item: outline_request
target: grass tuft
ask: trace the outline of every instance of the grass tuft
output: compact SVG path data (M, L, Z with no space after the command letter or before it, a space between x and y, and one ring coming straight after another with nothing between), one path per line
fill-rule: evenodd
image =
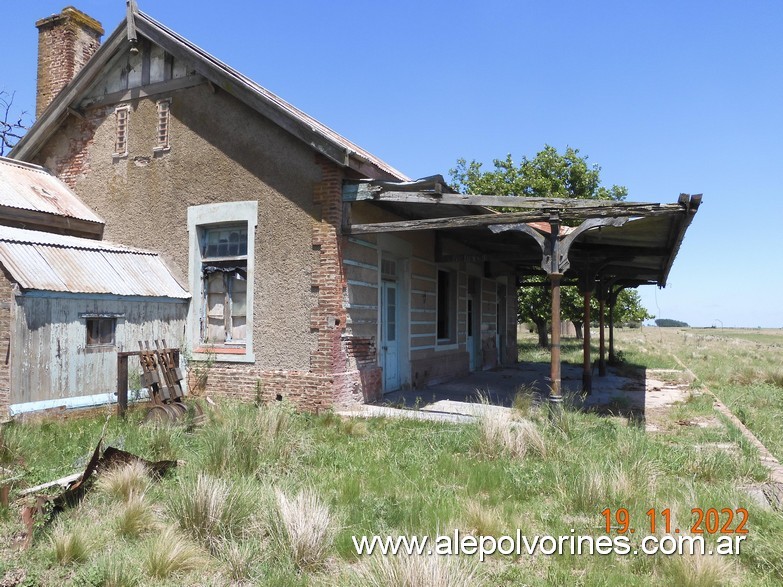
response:
M123 559L113 555L100 563L99 570L99 574L96 583L103 587L137 587L140 583L140 579L129 563Z
M201 473L196 478L185 479L169 498L168 509L181 528L212 551L216 549L222 540L241 537L257 506L248 490L241 485L230 488L226 481Z
M101 474L96 482L96 486L99 491L105 494L124 501L128 503L133 497L143 495L149 486L149 476L145 465L138 461L133 461L127 464L113 468Z
M301 570L316 570L322 567L332 546L336 532L336 527L329 509L312 490L302 490L293 499L278 489L276 495L276 509L273 514L269 529L269 532L280 551L287 553L294 565Z
M83 563L88 559L90 546L89 545L84 530L78 527L71 528L70 530L66 530L63 525L57 525L52 533L51 540L57 562L61 565L65 566L73 563Z
M127 538L137 538L156 527L157 523L157 519L154 511L151 506L147 503L142 495L133 495L123 506L121 511L117 519L117 531L120 536Z
M238 583L247 582L253 578L253 567L258 556L258 547L254 542L250 541L234 542L236 541L221 541L216 549L216 554L225 564L228 575L234 582Z
M441 556L403 555L394 556L371 556L358 570L357 574L361 585L369 587L472 587L481 584L477 566L464 558L452 556Z
M481 452L488 455L492 456L498 453L505 454L518 458L523 458L530 454L545 458L547 454L547 445L544 437L533 422L526 420L514 420L506 410L485 409L478 418L480 437Z
M290 466L292 460L302 446L302 437L294 427L293 408L284 402L276 402L267 406L253 407L239 405L229 406L221 413L212 414L212 422L202 430L201 436L202 448L201 452L204 471L216 476L235 473L244 476L258 476L265 468Z
M732 564L723 556L718 555L684 554L676 556L667 557L663 571L669 584L681 587L718 587L734 583L738 577Z
M145 569L149 576L158 579L164 579L176 574L181 574L196 570L204 566L207 561L202 551L186 538L177 532L175 528L167 526L154 538L147 543L143 558Z

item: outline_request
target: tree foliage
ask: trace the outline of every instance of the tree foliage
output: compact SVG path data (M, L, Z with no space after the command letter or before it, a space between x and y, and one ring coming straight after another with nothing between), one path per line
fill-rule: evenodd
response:
M654 321L658 327L689 327L689 325L685 322L672 319L665 319L661 318Z
M610 188L603 187L600 182L600 165L589 165L586 157L579 155L579 150L568 146L562 155L553 146L547 145L532 160L524 156L517 166L509 153L505 159L493 159L494 170L485 171L481 163L474 160L468 163L464 158L458 160L456 167L450 170L453 187L462 193L537 197L623 200L627 195L627 188L615 185Z
M627 195L627 188L615 185L608 187L601 185L600 175L601 167L595 164L588 164L588 156L582 156L577 148L567 147L562 154L549 144L531 158L523 157L517 166L510 154L503 159L493 159L493 169L485 170L481 162L459 159L455 168L450 170L453 188L462 193L530 197L624 200ZM519 287L518 294L518 320L532 322L537 328L540 346L548 346L547 327L550 316L551 301L548 286ZM640 322L647 318L652 318L641 305L638 295L635 291L624 290L617 298L615 323ZM577 288L572 286L561 288L561 314L564 319L571 320L578 324L583 320L583 299ZM596 317L598 310L597 301L594 300L594 310Z

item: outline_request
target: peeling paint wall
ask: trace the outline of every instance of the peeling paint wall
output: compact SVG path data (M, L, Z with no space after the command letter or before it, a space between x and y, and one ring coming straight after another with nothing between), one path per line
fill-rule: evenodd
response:
M6 274L4 269L0 268L0 421L5 420L9 415L11 379L11 350L15 341L12 337L14 310L14 284Z

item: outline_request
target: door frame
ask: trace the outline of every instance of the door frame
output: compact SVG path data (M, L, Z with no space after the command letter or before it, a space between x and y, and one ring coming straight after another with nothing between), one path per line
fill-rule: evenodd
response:
M397 285L397 329L399 385L396 389L408 389L411 384L410 345L410 261L412 254L412 245L404 240L387 234L378 234L378 255L377 259L378 273L378 297L377 334L376 339L380 345L382 338L382 292L384 276L382 269L382 259L394 260L396 264L396 275L387 277L395 277ZM382 356L379 348L377 354L377 364L382 367ZM397 391L395 389L387 389L382 376L383 392Z

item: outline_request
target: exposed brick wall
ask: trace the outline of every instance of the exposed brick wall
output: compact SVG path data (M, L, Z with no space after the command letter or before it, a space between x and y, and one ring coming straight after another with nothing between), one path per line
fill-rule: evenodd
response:
M211 395L237 398L248 401L260 400L266 402L282 399L290 401L299 409L312 412L380 399L382 392L382 370L377 364L376 346L374 339L349 336L346 332L347 317L345 307L346 281L342 259L343 237L339 235L342 217L342 169L318 156L316 162L322 170L321 180L314 185L313 200L317 216L312 229L312 247L316 253L312 275L312 288L317 296L317 302L310 315L310 328L316 335L316 344L312 352L309 371L277 370L262 370L252 364L216 362L207 369L207 380L203 391Z
M377 366L375 345L365 339L355 339L346 332L347 317L345 307L347 285L343 263L343 249L346 238L340 235L343 208L342 203L342 190L343 172L338 166L317 155L316 160L322 171L321 180L314 187L314 205L320 213L320 222L315 223L313 229L313 249L319 252L317 264L312 271L312 287L317 293L317 304L311 314L311 329L317 333L317 346L311 357L311 371L317 374L333 376L331 393L324 397L324 402L337 406L341 406L377 400L381 394L381 369Z
M265 403L277 400L288 400L300 410L317 413L332 406L324 403L323 399L332 387L333 378L302 371L264 370L256 368L253 364L241 363L222 363L216 362L207 368L202 363L202 368L206 374L206 381L202 389L196 389L195 372L188 373L191 379L189 388L194 390L197 395L206 394L211 396L226 397L249 401L259 400Z
M83 118L70 117L68 121L67 146L50 164L53 172L72 189L76 189L78 179L90 171L90 154L94 139L96 129L114 109L113 107L105 107L89 109Z
M100 46L100 39L104 32L99 22L72 7L66 7L60 14L39 20L35 25L39 29L38 50L38 77L36 103L36 118L38 118L55 97L75 76L79 72Z
M13 325L13 304L15 303L13 282L8 277L4 270L0 269L0 422L9 417L10 393L10 359L11 337Z

